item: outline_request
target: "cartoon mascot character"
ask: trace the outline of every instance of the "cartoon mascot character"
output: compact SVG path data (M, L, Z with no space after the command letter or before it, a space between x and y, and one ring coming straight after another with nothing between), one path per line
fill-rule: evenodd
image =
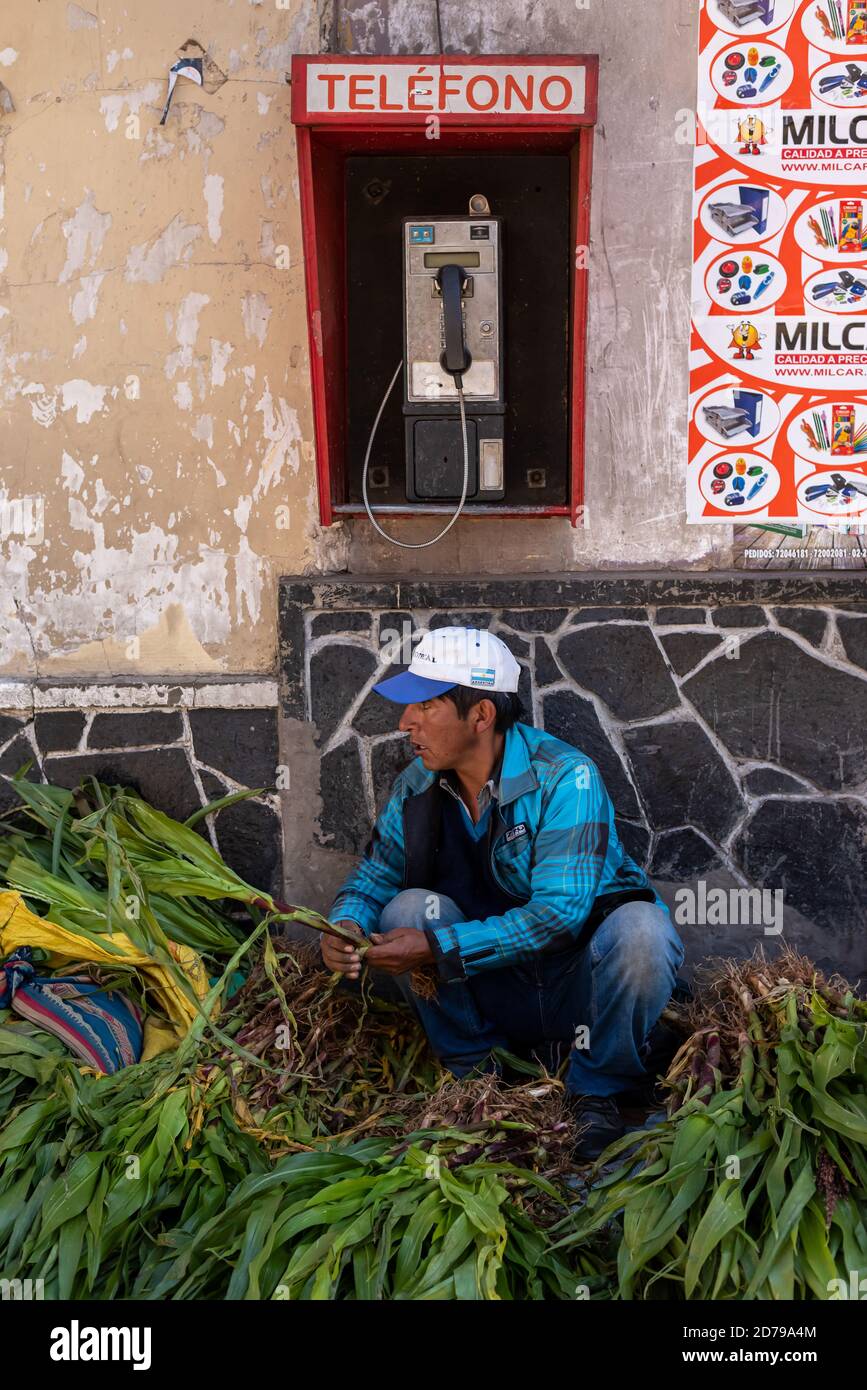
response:
M739 153L757 156L761 153L761 146L767 143L766 127L763 121L754 114L750 114L738 123L738 138L742 143Z
M729 347L736 350L734 354L735 360L740 359L753 360L760 343L760 334L754 325L748 320L744 320L733 329L731 341Z

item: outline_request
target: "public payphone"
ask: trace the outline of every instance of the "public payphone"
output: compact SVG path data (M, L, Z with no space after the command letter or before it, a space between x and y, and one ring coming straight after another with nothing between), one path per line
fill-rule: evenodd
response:
M404 357L387 390L371 432L363 470L363 494L368 514L379 533L397 545L405 544L383 532L370 508L367 486L371 450L381 415L398 375L404 380L406 496L408 502L458 502L450 523L432 540L409 548L421 548L440 538L456 521L467 501L495 501L504 498L504 415L502 283L502 227L483 194L472 195L467 216L409 217L402 220Z
M576 526L582 520L583 407L591 155L599 63L593 55L326 55L295 55L292 65L292 113L297 139L320 515L321 523L367 514L377 524L391 517L432 516L452 526L456 517L569 517Z
M501 296L502 228L483 195L474 195L467 217L404 219L404 395L407 500L455 500L461 496L462 444L457 378L462 381L469 446L468 500L496 500L504 497L503 438L504 399ZM474 215L474 206L489 215Z

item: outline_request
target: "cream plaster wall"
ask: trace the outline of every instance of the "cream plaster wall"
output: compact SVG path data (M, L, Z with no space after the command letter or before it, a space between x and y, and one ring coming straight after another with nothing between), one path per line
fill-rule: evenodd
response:
M341 565L342 530L321 534L316 517L303 267L288 72L291 52L318 49L320 23L315 0L293 0L283 9L272 0L101 0L90 9L62 0L6 0L0 25L0 77L15 108L0 113L0 488L6 497L0 565L0 673L21 676L260 672L274 668L276 575ZM159 124L171 64L205 50L205 88L179 79L167 123ZM29 498L44 516L44 535L27 533L14 504Z

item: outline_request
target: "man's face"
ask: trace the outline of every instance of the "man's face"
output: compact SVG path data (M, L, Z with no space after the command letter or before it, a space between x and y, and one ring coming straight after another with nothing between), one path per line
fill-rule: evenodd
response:
M411 739L413 755L421 757L425 769L441 771L458 766L477 743L474 715L478 707L472 708L466 721L461 719L453 702L443 695L427 701L406 705L398 728Z

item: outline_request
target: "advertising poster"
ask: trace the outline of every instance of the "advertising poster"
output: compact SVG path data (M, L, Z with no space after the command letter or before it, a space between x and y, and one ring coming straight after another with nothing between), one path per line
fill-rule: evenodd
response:
M818 525L827 537L860 532L867 515L867 0L702 0L694 179L694 235L687 512L691 523L734 521L803 539Z

